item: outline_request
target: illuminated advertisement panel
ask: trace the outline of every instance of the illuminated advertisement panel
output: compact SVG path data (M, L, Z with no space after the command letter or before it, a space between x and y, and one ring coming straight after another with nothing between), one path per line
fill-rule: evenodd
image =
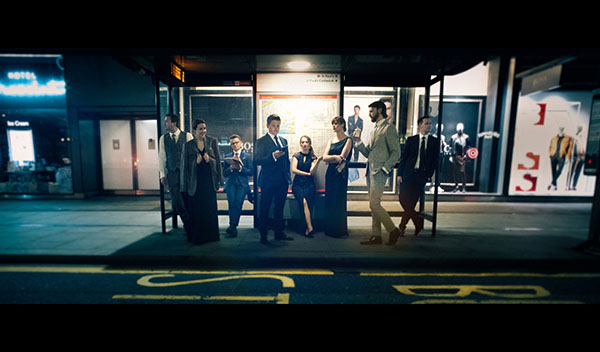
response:
M542 92L520 97L518 104L509 189L509 195L580 196L594 196L595 177L584 175L583 170L586 152L586 144L589 128L589 121L592 99L592 92L574 91L557 91L553 92Z
M300 150L300 138L304 135L310 136L315 155L323 155L328 141L333 137L331 121L334 117L339 116L340 110L339 96L341 81L339 74L306 73L278 73L274 74L258 74L257 79L257 126L257 139L267 133L266 120L269 115L278 114L281 119L281 126L279 134L288 141L290 157ZM324 189L326 164L322 162L316 172L315 180L317 189Z

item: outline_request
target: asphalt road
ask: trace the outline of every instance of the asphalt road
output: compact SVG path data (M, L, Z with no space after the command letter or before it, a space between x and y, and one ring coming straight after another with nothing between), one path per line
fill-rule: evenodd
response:
M521 272L477 272L391 271L383 272L356 270L342 271L305 269L283 270L206 271L196 270L156 270L100 266L52 265L0 265L0 304L135 304L142 303L161 304L165 303L190 304L380 304L600 304L600 273L562 272L551 273Z

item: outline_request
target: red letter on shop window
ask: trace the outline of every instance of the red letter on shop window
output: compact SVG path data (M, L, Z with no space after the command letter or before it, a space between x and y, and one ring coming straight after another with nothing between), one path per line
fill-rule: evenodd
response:
M540 155L535 154L531 152L527 152L529 153L526 153L526 157L530 159L534 162L532 167L526 167L524 164L520 163L518 165L518 170L538 170L539 168L539 161Z
M533 177L528 173L523 176L523 178L526 180L530 181L532 185L530 189L526 190L522 189L520 186L516 186L516 191L525 192L533 192L536 190L537 182L537 177Z
M540 103L536 104L540 107L540 111L538 114L540 117L539 121L533 125L544 125L545 118L546 104L538 104Z

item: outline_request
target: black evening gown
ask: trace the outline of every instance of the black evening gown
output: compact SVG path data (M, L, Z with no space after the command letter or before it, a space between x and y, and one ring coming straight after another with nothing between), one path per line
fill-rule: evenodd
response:
M292 191L300 209L300 217L304 225L303 231L306 230L306 222L304 214L304 206L303 201L305 198L312 216L316 190L313 176L299 175L295 174L292 186ZM311 164L313 160L309 154L304 154L298 151L294 156L297 160L297 168L298 170L310 173Z
M204 161L197 165L197 186L195 195L191 197L188 196L187 208L190 219L190 224L187 233L188 241L194 244L201 244L213 241L219 241L219 230L216 192L214 191L213 182L210 165ZM205 154L202 150L201 155Z
M329 163L326 173L326 183L325 206L326 211L325 228L325 234L332 237L348 237L347 216L347 198L348 176L348 169L347 165L341 173L337 172L338 163ZM349 137L336 143L332 143L328 155L341 155L343 149ZM352 148L348 156L352 155Z

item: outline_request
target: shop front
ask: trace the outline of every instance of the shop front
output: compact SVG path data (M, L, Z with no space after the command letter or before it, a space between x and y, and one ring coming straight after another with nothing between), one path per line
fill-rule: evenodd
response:
M67 119L66 91L62 55L0 55L0 165L0 194L7 196L22 195L73 195L70 143L71 137Z

